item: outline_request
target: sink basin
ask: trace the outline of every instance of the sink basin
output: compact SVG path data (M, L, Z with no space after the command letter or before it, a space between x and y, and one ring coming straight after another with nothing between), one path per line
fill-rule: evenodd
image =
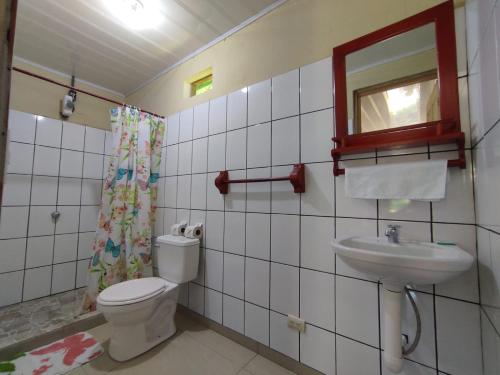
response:
M333 248L346 264L357 270L377 278L383 283L386 288L396 291L401 290L407 284L434 284L444 282L457 276L468 269L473 264L473 257L464 250L454 245L441 245L434 243L401 240L399 244L389 243L386 238L372 237L350 237L332 243Z
M404 287L408 284L434 284L444 282L457 276L468 269L472 264L474 259L469 253L455 245L442 245L431 243L403 240L398 243L390 243L387 238L369 237L351 237L332 242L333 248L346 264L357 270L379 279L383 285L383 299L384 309L382 318L384 322L384 348L383 357L385 366L391 373L396 374L401 372L403 368L403 347L401 337L401 310Z

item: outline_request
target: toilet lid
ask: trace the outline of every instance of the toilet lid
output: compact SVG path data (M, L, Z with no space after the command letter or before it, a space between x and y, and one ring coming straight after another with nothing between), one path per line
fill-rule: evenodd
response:
M166 289L170 289L175 286L170 284L164 279L156 277L147 277L149 278L135 279L126 281L110 286L101 292L98 297L98 302L102 304L116 305L119 304L128 304L142 301L153 297L161 293Z

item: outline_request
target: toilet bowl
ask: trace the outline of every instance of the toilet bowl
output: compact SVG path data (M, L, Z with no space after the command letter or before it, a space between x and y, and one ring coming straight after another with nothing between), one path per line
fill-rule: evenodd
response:
M97 310L103 313L104 317L111 324L111 336L108 350L110 357L118 361L125 361L143 353L175 334L176 330L174 319L177 304L179 284L193 280L197 275L199 256L199 240L176 236L167 235L158 238L158 268L160 277L150 277L125 281L111 286L102 291L97 298Z

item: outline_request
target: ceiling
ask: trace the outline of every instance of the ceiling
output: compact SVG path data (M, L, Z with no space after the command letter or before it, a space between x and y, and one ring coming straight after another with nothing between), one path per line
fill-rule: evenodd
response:
M146 8L148 2L157 2L160 23L151 29L133 30L127 27L109 11L104 2L109 0L19 0L14 55L18 57L66 74L74 75L78 78L123 94L127 94L192 53L251 18L266 11L282 1L272 0L141 0Z

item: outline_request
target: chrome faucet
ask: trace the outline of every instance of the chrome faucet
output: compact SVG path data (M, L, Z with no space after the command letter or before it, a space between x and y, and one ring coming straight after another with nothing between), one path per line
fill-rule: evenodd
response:
M400 225L390 224L386 228L385 232L385 236L387 237L389 243L399 244L399 233Z

